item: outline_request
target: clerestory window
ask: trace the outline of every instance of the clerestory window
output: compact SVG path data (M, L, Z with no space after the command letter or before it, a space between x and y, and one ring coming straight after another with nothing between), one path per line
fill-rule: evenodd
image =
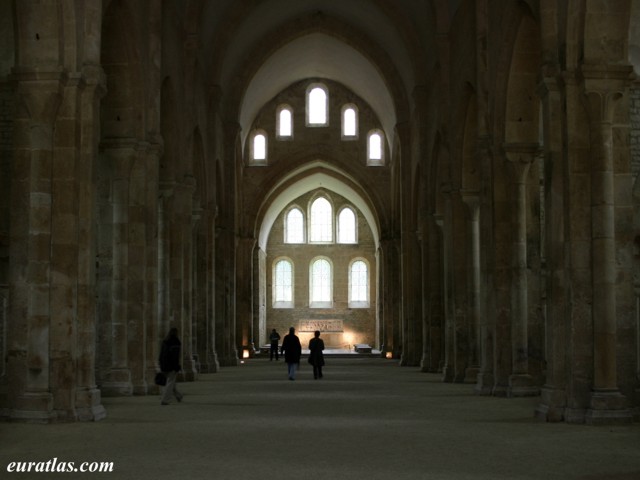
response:
M307 126L326 126L328 123L328 93L326 87L323 85L315 85L308 90L307 99Z
M354 105L346 105L343 107L342 118L342 135L343 139L348 140L357 138L358 119L357 110Z
M279 139L290 139L293 135L293 111L291 107L287 105L282 105L278 110L276 121L277 123L277 134Z
M374 130L369 133L367 141L367 164L371 166L377 166L384 165L384 150L383 137L382 133L378 130Z
M251 143L251 158L253 164L266 164L267 158L267 137L265 132L261 130L255 132L252 138Z

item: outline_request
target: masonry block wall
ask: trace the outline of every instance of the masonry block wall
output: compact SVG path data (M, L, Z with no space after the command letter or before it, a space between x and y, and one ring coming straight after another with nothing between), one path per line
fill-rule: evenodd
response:
M272 328L276 328L283 337L291 325L299 330L300 320L342 320L344 332L322 332L327 347L346 349L357 343L365 343L376 347L376 254L371 229L361 213L357 211L358 244L349 245L332 243L320 245L307 243L301 244L284 244L284 219L286 208L276 221L269 237L266 265L267 301L267 329L265 343ZM313 308L309 307L310 265L312 260L320 255L330 260L332 266L333 308ZM284 257L290 259L294 266L294 297L293 308L274 308L273 295L273 268L277 260ZM348 300L349 266L354 259L364 259L369 268L370 301L368 308L350 308ZM335 214L344 206L355 208L348 200L332 192L321 190L305 194L292 202L304 212L308 212L308 204L320 194L331 200ZM305 331L297 331L305 349L313 332Z

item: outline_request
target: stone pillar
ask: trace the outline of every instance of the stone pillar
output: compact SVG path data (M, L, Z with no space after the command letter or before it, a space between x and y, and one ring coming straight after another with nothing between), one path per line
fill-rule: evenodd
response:
M381 337L381 350L384 352L391 352L393 358L398 358L401 354L401 341L399 321L398 317L399 303L399 289L397 288L400 280L399 269L399 260L397 240L382 238L380 242L381 258L380 292L382 299L382 321L380 337Z
M617 382L616 337L616 285L615 200L612 122L616 104L622 97L631 73L630 66L590 66L584 65L582 69L588 112L590 116L591 162L591 215L592 283L593 293L592 304L594 347L593 383L590 404L585 421L593 424L617 422L630 422L632 418L625 397L620 393Z
M512 328L511 332L512 344L512 373L509 377L509 385L507 395L512 396L534 396L539 393L539 389L533 382L528 365L528 293L527 270L527 220L526 216L527 208L527 179L530 166L538 154L540 148L538 144L506 144L504 149L512 168L512 176L517 194L516 199L515 217L516 231L513 244L514 255L513 286L516 292L515 296L516 304L512 312Z
M480 342L481 338L480 325L481 306L480 263L480 205L478 192L462 191L462 199L468 210L469 218L469 236L468 236L471 254L469 290L470 304L469 349L470 353L469 358L469 365L465 372L465 382L477 382L478 375L480 372Z
M236 254L236 276L237 280L236 297L236 320L239 331L242 349L248 349L251 356L253 355L256 340L253 330L253 267L254 249L257 241L253 238L246 237L238 239L238 246Z
M159 216L159 205L161 201L158 182L159 174L159 162L164 150L160 143L151 142L145 152L145 194L146 198L144 211L145 241L144 253L145 257L144 282L145 299L143 313L145 321L145 346L144 350L146 355L145 370L147 393L157 393L159 389L153 382L158 365L162 335L166 334L165 330L161 328L160 306L159 301L160 273L160 263L159 246L163 236L160 232L159 225L163 218Z
M96 384L95 374L96 366L96 325L97 321L96 308L96 223L97 213L95 192L99 134L99 112L100 100L106 91L106 80L101 68L94 66L86 66L83 71L84 85L80 92L80 107L82 124L79 159L76 169L78 196L78 268L77 291L77 349L75 405L78 420L99 420L107 415L101 403L101 394Z
M481 310L479 314L480 346L480 370L474 390L478 395L492 395L494 386L496 382L496 373L494 363L495 353L496 317L494 311L490 311L492 301L489 297L493 294L489 290L488 284L490 276L487 255L480 258L480 293L482 300L480 306ZM479 213L484 221L478 225L480 229L480 245L487 245L482 251L488 251L493 240L492 203L488 197L479 196ZM481 167L483 185L490 185L492 181L492 159L491 138L486 134L479 137L477 143L477 149L478 163Z
M54 126L62 98L63 78L61 71L43 72L15 68L14 73L17 84L17 92L22 104L14 123L15 145L11 199L10 286L10 320L8 324L8 375L11 386L9 394L10 417L34 421L50 421L53 417L53 396L50 388L50 331L51 241L53 142Z
M192 252L192 227L193 195L195 188L195 179L190 175L186 175L175 186L174 196L175 208L173 217L174 221L172 236L171 285L171 308L173 320L179 329L182 345L182 378L187 381L194 381L197 375L193 354L192 333L193 329L192 306L193 295L192 268L193 257Z
M561 421L565 419L567 380L567 364L566 355L568 343L566 322L570 315L568 283L569 271L566 252L568 239L564 233L568 223L566 216L566 206L568 202L567 175L567 159L564 147L563 133L565 118L563 111L565 107L561 83L554 70L550 69L537 89L542 101L544 162L545 176L545 210L544 247L548 274L545 287L547 298L546 320L545 329L546 335L545 358L547 367L545 383L541 389L541 401L536 410L536 417L546 421Z
M435 373L442 372L444 364L444 338L443 331L444 315L443 306L444 302L442 281L443 277L442 242L441 228L437 223L439 217L434 216L430 216L428 243L428 275L429 279L428 298L425 300L429 303L427 312L429 325L429 372Z
M451 243L447 231L443 217L440 215L435 215L435 221L441 232L443 238L441 255L443 260L442 263L441 280L443 285L442 290L444 321L443 343L444 363L442 370L442 378L443 382L453 382L455 379L455 370L454 331L454 324L451 311L450 312L452 302L450 296L451 291L450 252Z

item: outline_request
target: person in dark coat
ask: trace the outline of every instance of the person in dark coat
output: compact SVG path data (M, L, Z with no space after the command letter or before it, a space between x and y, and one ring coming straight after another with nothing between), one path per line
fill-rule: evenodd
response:
M322 367L325 365L323 353L324 347L324 343L320 336L320 331L316 330L314 333L314 338L310 340L309 345L309 352L310 350L308 361L313 367L314 379L323 378Z
M272 361L275 355L276 362L279 360L278 347L281 336L274 327L270 335L270 361Z
M180 361L181 357L181 343L178 337L178 328L172 327L167 336L162 343L159 361L161 371L165 374L167 381L161 399L161 405L168 405L173 394L180 403L184 395L178 391L176 387L177 374L181 369Z
M301 344L299 338L295 335L295 331L294 327L290 327L288 334L284 337L281 348L281 352L284 356L288 367L289 380L295 380L296 369L299 365L302 351Z

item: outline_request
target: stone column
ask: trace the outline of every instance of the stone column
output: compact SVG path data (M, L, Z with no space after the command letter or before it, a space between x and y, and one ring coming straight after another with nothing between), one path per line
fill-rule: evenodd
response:
M197 375L193 356L192 334L193 328L192 308L193 292L192 264L193 260L192 249L193 228L192 217L193 194L195 190L195 179L190 175L184 175L180 183L176 183L174 197L175 204L173 234L171 277L172 281L172 305L173 319L180 331L182 346L182 376L185 381L194 381Z
M162 218L159 214L160 194L158 182L159 168L159 163L163 150L161 144L154 141L149 144L145 152L145 192L144 216L145 245L144 252L145 258L144 279L144 303L143 314L145 321L145 346L144 351L146 356L145 369L145 376L147 388L147 393L157 393L159 389L153 382L156 371L161 344L160 339L167 333L160 325L161 320L159 299L160 275L160 264L159 246L163 236L159 228Z
M393 239L387 239L383 238L380 242L382 275L381 273L380 289L382 300L382 323L380 336L381 338L381 348L383 352L391 352L393 358L397 358L401 355L400 330L398 315L399 272L399 260L397 241Z
M462 199L468 210L469 218L469 241L471 254L470 285L469 291L470 295L470 314L469 343L470 347L469 364L465 373L465 381L473 379L473 382L477 382L477 378L480 371L480 343L481 339L480 326L481 305L480 264L480 205L478 192L462 191Z
M87 66L83 69L84 85L80 93L80 107L82 123L80 156L76 168L78 195L78 240L77 323L77 351L75 404L77 419L82 420L99 420L107 415L101 403L101 394L96 384L95 374L96 366L96 325L97 321L96 308L96 224L97 212L95 196L99 133L99 112L100 100L106 91L106 81L102 68L95 66Z
M238 240L238 246L236 255L236 276L237 280L236 295L237 300L236 305L236 314L237 322L241 337L240 337L242 349L247 349L252 356L255 349L255 341L253 329L253 268L254 248L256 244L255 238L245 237Z
M443 382L453 382L455 379L455 368L454 361L455 357L454 344L454 324L451 311L450 312L452 302L450 296L451 292L450 251L451 244L442 215L435 215L435 221L441 232L443 238L441 255L443 260L442 265L441 277L443 286L442 291L444 318L444 323L443 327L444 331L443 338L444 346L443 350L444 356L444 363L442 371L443 376L442 378Z
M538 154L540 148L537 144L510 144L504 145L505 152L512 168L512 175L516 191L516 232L513 244L514 253L513 286L516 292L516 304L512 312L512 327L511 331L512 343L512 373L509 377L509 385L507 395L512 396L536 396L540 390L533 383L528 367L528 293L527 270L527 220L526 216L527 208L527 179L530 166Z
M479 317L480 349L479 353L480 369L474 391L480 395L492 395L496 383L495 354L496 321L495 312L489 310L492 300L488 298L491 294L488 290L488 281L490 277L487 258L480 257L480 291L481 299ZM480 245L487 247L482 250L487 251L494 240L493 234L492 203L488 197L479 196L479 215L483 217L483 222L478 224L480 239ZM478 163L481 167L483 185L490 185L493 179L491 172L493 168L492 141L488 135L484 134L478 138L477 149Z
M616 317L616 285L615 200L612 122L616 104L622 97L631 73L631 66L590 66L584 65L582 69L588 112L590 116L591 162L592 287L593 291L592 306L594 345L593 384L589 409L586 415L586 423L630 422L632 418L627 406L627 399L620 393L617 382L616 337L617 332Z
M567 159L565 151L563 136L565 117L564 112L565 104L563 97L561 78L553 68L549 67L538 89L542 102L545 175L545 224L543 241L548 273L545 287L547 298L546 320L545 329L546 335L545 358L547 367L545 383L541 389L541 401L536 410L536 417L546 421L563 421L565 417L567 378L566 360L567 342L567 320L570 316L568 287L570 270L567 266L566 246L568 241L564 232L568 223L565 214L568 193L567 182Z
M49 329L50 319L51 245L53 134L58 111L62 98L63 79L62 72L42 72L16 68L13 73L17 83L17 92L22 104L14 123L15 143L11 196L10 267L10 320L8 324L8 376L13 378L12 387L9 392L10 417L34 421L48 421L53 418L53 396L50 389Z
M443 328L444 316L443 305L444 305L442 280L443 276L442 241L441 228L437 223L440 217L430 216L429 232L428 239L428 270L429 284L427 301L428 305L429 339L430 343L429 348L430 355L429 362L429 372L435 373L442 372L444 364L444 341Z

